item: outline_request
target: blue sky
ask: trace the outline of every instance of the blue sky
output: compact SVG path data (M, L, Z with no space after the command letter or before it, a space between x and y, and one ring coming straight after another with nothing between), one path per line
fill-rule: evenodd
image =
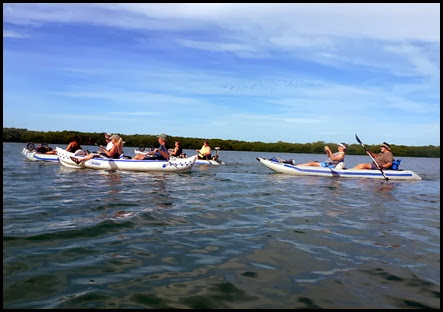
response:
M3 126L42 131L72 130L86 132L104 132L128 134L151 134L166 133L173 136L228 139L248 141L305 143L318 141L356 143L354 132L366 144L377 144L383 141L399 145L440 145L440 4L243 4L227 3L185 4L21 4L3 3Z

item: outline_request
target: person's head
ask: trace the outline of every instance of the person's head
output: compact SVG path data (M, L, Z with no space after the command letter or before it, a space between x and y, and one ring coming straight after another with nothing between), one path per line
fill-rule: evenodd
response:
M209 145L209 141L208 140L204 140L204 142L203 142L205 146Z
M338 145L338 149L342 149L344 151L348 150L347 149L347 144L345 143L339 143Z
M109 133L105 133L104 135L106 142L107 142L111 141L111 135Z
M180 141L175 141L175 146L181 147L179 146L181 145Z
M74 136L70 138L70 142L77 142L78 143L79 142L79 138L76 136Z
M159 143L163 145L165 144L167 139L167 135L165 134L160 134L159 136L158 134L158 139Z
M380 143L380 148L382 152L385 152L387 149L387 151L391 151L391 149L390 144L389 144L385 142L384 141L381 145Z
M123 144L123 140L119 135L115 134L111 136L110 139L113 143L119 146L122 146Z

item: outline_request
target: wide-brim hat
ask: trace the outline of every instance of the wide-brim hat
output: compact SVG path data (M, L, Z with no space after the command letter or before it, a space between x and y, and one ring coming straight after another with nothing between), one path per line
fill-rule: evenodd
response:
M391 150L390 146L391 145L385 142L384 142L380 144L380 147L384 147L390 151Z

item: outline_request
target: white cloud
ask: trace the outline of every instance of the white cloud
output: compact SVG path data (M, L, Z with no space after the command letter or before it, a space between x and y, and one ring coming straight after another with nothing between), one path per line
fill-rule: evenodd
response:
M416 117L424 125L427 119L434 126L425 131L438 130L434 116L439 112L440 58L440 4L271 4L199 3L139 4L4 4L4 38L10 71L7 81L11 86L17 80L16 94L22 94L22 81L35 88L27 93L28 98L6 104L12 109L16 103L36 103L36 95L43 97L49 93L48 100L57 111L73 109L71 104L64 107L58 103L71 103L100 111L97 115L59 114L53 118L63 118L63 124L74 117L77 123L83 120L98 120L104 128L108 120L127 121L127 126L139 126L133 121L159 114L152 121L183 129L181 122L190 124L210 111L215 138L222 130L226 139L229 133L255 136L260 140L273 137L285 125L285 135L293 141L301 141L293 133L308 141L334 135L339 139L346 133L362 132L363 123L392 132L398 129L406 130L409 137L421 135L402 125ZM71 43L69 36L59 36L61 27L37 27L53 22L114 27L111 31L104 29L103 41L91 36ZM28 49L24 40L23 50L8 50L9 38L25 38L27 34L38 34L30 43L35 47L50 44L67 53L57 53L48 49ZM11 64L21 64L26 59L30 74L51 78L51 82L33 80L17 71ZM80 27L74 30L78 38L91 28ZM398 115L379 113L386 110L397 111ZM334 129L336 123L343 123L339 130ZM44 66L32 68L34 64L48 64ZM208 57L196 60L201 54ZM118 33L117 28L126 30Z
M215 41L201 41L191 40L179 39L175 41L184 46L208 51L227 52L231 52L235 54L240 57L255 58L259 58L268 56L269 54L259 48L250 44L238 43L226 43Z
M123 115L136 116L148 116L159 115L162 113L158 112L108 112L105 114L115 115L119 115L119 116Z
M396 46L390 45L385 47L386 51L390 52L398 56L403 58L407 58L412 66L410 69L411 73L422 76L431 77L439 80L440 76L440 66L436 67L436 65L430 58L427 54L425 49L420 47L405 43L402 43Z
M278 122L293 123L312 124L321 123L327 121L328 118L323 117L305 118L290 118L286 116L270 115L247 114L235 114L231 117L239 118L243 120L248 119L256 121L267 121Z
M205 24L227 29L235 35L235 31L248 32L252 37L261 36L264 30L269 38L280 38L289 37L288 41L298 41L291 39L293 35L300 36L326 36L366 37L381 40L421 40L435 42L440 42L440 4L435 3L415 4L389 4L385 3L367 4L362 3L350 4L278 4L260 3L255 4L217 3L191 3L185 4L170 3L166 4L4 4L4 22L19 24L37 24L45 22L58 22L62 23L79 22L91 24L100 24L119 27L148 29L159 28L169 29L174 28L182 30L192 27L201 28Z
M13 31L3 30L3 37L6 38L28 38L29 36L28 34L20 33L22 32Z

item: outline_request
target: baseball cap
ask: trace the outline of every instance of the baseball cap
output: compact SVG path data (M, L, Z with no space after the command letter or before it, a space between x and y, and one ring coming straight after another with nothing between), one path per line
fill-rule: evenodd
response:
M165 140L167 139L167 135L162 133L163 134L158 135L158 138L161 138Z

